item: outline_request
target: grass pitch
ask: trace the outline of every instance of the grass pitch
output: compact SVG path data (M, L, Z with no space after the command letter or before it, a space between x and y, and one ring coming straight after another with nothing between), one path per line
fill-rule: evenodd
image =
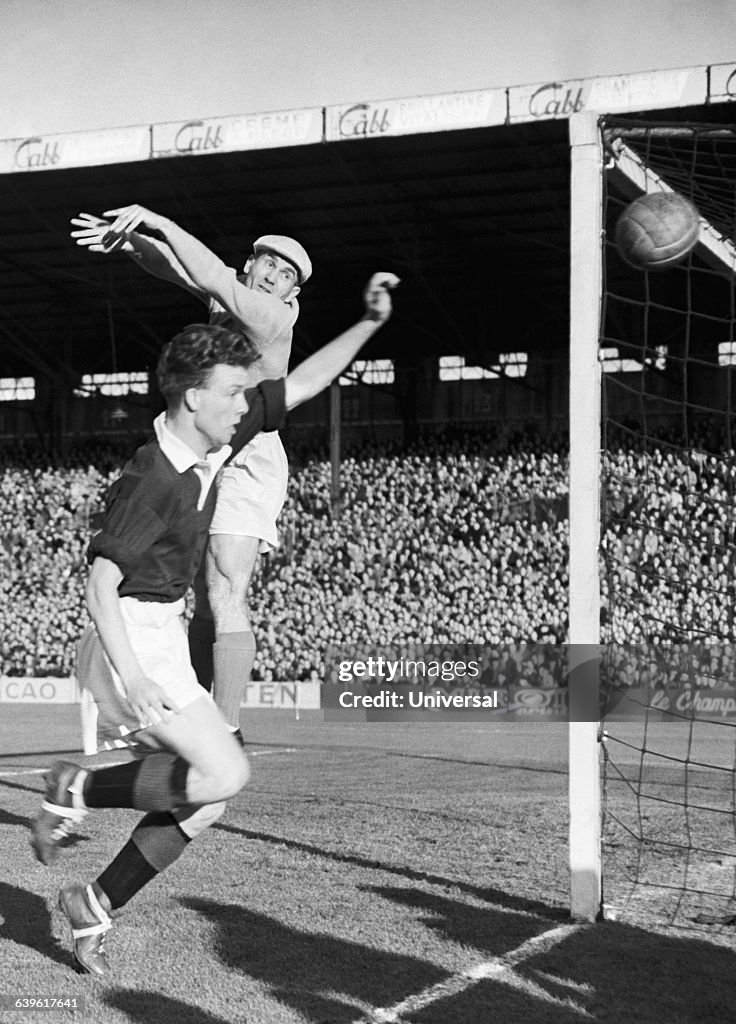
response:
M115 1024L386 1024L570 1024L582 1021L672 1024L730 1024L736 1002L736 945L733 928L695 933L667 928L659 920L579 926L568 919L566 727L552 724L324 724L316 711L295 721L285 712L252 712L243 720L254 766L252 781L219 821L128 906L107 938L115 979L103 983L75 973L68 938L54 904L59 887L71 879L92 880L127 838L138 812L110 810L90 813L77 840L52 869L35 863L27 842L42 788L42 771L54 758L78 751L77 708L2 705L0 714L0 995L83 997L86 1006L80 1013L0 1010L2 1021L79 1020Z

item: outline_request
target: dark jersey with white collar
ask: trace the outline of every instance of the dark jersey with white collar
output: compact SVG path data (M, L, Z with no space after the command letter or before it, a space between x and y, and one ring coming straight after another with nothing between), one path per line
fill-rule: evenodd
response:
M117 564L124 576L117 590L121 597L130 596L145 601L171 603L183 597L193 580L204 552L216 501L216 486L210 486L202 507L198 508L202 486L195 466L179 473L154 438L138 450L109 489L105 498L106 512L101 530L91 538L86 558L91 564L98 555ZM285 415L285 380L264 380L244 393L249 408L241 419L230 445L234 455L260 432L280 429Z

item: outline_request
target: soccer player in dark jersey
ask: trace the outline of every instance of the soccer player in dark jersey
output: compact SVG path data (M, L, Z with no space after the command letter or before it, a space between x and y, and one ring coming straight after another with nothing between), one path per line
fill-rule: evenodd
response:
M128 807L147 812L124 847L92 883L65 886L58 901L70 923L76 960L89 973L106 974L110 970L103 943L113 915L156 875L176 861L191 840L221 815L226 802L246 784L249 773L247 758L209 695L201 688L192 669L181 615L184 594L191 584L204 548L215 502L214 477L227 460L261 430L278 428L286 412L317 394L336 377L391 314L390 290L399 282L392 274L375 274L364 291L365 314L357 323L306 360L286 377L248 388L255 351L243 335L215 325L193 325L176 336L164 349L157 372L168 410L155 422L156 437L138 451L109 491L104 525L90 542L87 599L92 624L83 642L89 656L79 662L98 677L80 682L93 688L100 708L100 720L111 736L129 743L137 758L94 771L64 760L53 764L47 776L45 797L32 829L32 846L41 863L53 862L62 840L92 807Z

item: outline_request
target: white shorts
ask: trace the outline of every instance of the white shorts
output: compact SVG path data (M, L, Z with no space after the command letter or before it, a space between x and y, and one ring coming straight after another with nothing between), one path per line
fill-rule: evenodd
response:
M279 543L276 521L282 509L286 497L288 481L288 461L278 431L261 432L242 449L222 471L218 478L218 494L215 512L210 528L210 534L221 534L259 538L261 542L259 550L265 552L277 547Z
M211 700L211 696L199 685L190 660L187 636L182 616L184 600L173 603L144 602L132 597L120 598L121 611L130 643L144 674L160 685L180 709L200 698ZM86 715L90 713L90 702L94 703L96 713L97 749L110 749L135 742L135 733L152 723L138 721L125 697L125 690L119 676L109 661L95 627L90 623L82 634L77 651L77 678Z

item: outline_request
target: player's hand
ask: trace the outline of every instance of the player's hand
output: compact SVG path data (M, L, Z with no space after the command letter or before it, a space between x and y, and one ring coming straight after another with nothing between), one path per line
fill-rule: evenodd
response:
M104 212L104 216L113 219L109 229L114 235L125 235L139 227L143 227L153 230L162 230L168 222L168 219L138 204L109 210Z
M391 316L393 309L390 291L398 286L400 280L395 274L387 272L374 273L364 289L363 297L365 305L366 317L380 324L385 323Z
M107 254L123 251L132 251L133 246L126 234L112 234L111 229L111 223L106 219L81 212L76 218L72 218L70 223L78 229L71 232L71 237L75 239L77 245L84 246L92 252Z
M142 674L125 682L127 699L134 713L141 723L142 728L169 722L173 714L177 714L180 710L159 684Z

